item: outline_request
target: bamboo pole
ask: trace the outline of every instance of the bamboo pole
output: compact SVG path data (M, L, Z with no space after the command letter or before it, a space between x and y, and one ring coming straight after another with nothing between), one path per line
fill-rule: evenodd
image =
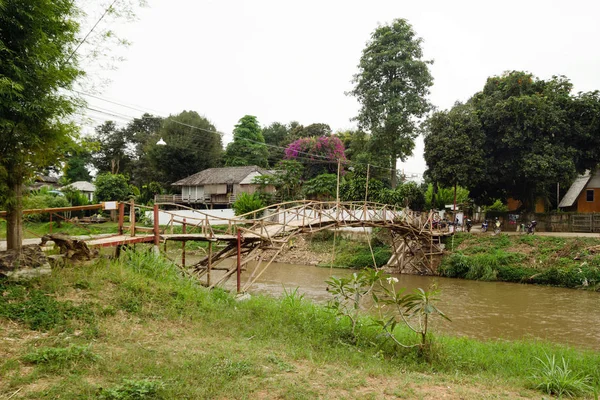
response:
M207 275L207 286L210 286L211 273L212 267L212 242L209 242L208 245L208 256Z

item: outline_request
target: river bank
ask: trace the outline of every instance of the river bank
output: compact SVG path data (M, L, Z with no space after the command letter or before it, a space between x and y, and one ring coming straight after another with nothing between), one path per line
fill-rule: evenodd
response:
M531 377L543 369L536 357L555 356L559 363L564 358L573 374L588 377L590 385L600 386L600 354L536 341L484 341L441 335L435 329L437 320L431 321L434 333L432 352L424 359L413 349L397 348L383 338L366 316L359 325L357 341L352 340L348 321L290 291L280 299L255 295L246 301L238 301L222 290L209 291L180 276L175 266L148 253L133 253L114 261L98 260L90 265L56 269L52 276L27 283L0 283L0 396L16 398L125 398L132 393L140 394L137 398L208 398L249 399L350 398L461 399L506 398L515 399L540 398L543 394L533 388L540 382ZM394 334L409 343L418 339L399 327Z
M446 240L446 254L438 270L441 276L478 280L526 283L593 290L600 290L600 242L597 238L583 237L558 237L535 235L491 235L460 233Z
M600 291L600 240L596 237L503 234L499 235L476 233L458 233L453 237L446 237L445 242L445 250L437 269L440 276L475 280L536 284ZM278 262L286 263L360 269L374 267L373 254L378 267L384 266L391 254L389 240L385 231L376 232L371 241L371 249L367 241L341 237L335 238L332 232L325 231L315 235L307 235L294 238L289 247L277 258Z

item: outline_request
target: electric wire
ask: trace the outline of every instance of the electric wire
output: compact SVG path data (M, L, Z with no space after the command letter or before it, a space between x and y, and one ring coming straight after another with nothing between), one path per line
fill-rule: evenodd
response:
M118 0L114 0L111 4L104 12L98 20L90 30L85 36L78 44L71 54L70 54L68 58L64 63L63 65L68 63L76 52L77 52L81 45L86 41L90 34L94 31L97 26L102 20L117 1Z
M298 154L306 155L306 157L297 156L296 158L306 161L317 162L313 158L318 158L322 159L321 163L337 163L337 160L333 160L329 157L301 151L297 151ZM91 94L75 90L73 90L74 92L103 101L137 111L147 113L147 111L142 108L138 108ZM342 162L346 166L358 165L367 166L391 172L393 169L391 168L373 164L360 162L356 161L346 160ZM247 138L239 138L245 141L257 144L261 144L271 148L279 150L284 154L287 149L284 147L257 141ZM173 119L169 119L171 122L202 131L210 133L215 133L223 136L222 132L215 131L179 122ZM91 110L124 119L133 119L138 118L124 114L116 115L115 112L107 111L95 110L90 107L85 107ZM143 116L140 118L157 118L168 119L168 117L156 116Z

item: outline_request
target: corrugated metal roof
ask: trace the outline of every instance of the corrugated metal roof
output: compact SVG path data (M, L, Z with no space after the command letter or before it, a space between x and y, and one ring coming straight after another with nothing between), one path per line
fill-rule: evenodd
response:
M85 181L77 181L67 185L67 186L79 191L86 192L95 192L96 187L95 186L95 185L89 182Z
M247 176L253 172L258 172L263 175L269 173L267 170L257 166L243 166L241 167L236 167L214 168L207 169L173 183L172 186L197 186L213 184L239 183L243 181Z
M577 199L582 190L585 188L591 177L591 176L588 170L584 175L580 175L574 182L569 189L559 204L559 207L569 207L573 205Z

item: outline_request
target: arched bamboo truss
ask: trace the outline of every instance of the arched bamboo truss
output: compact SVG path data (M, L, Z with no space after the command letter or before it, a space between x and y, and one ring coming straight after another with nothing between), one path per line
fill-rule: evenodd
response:
M365 227L390 229L392 239L393 254L386 266L400 272L410 271L422 274L435 274L433 256L442 252L438 239L445 234L431 229L432 214L415 213L407 209L401 209L382 204L370 202L339 202L298 201L278 204L233 218L216 217L195 209L193 217L174 211L161 211L171 215L171 224L185 222L187 227L194 228L199 233L161 234L162 241L209 241L208 255L192 266L192 274L205 280L207 285L212 288L220 284L245 267L248 262L257 260L258 264L242 289L238 274L238 291L245 291L260 277L296 234L313 233L326 229L335 229L347 227ZM226 259L234 256L238 256L238 263L231 268L222 268L219 264ZM215 281L211 281L211 272L216 269L225 269L225 274ZM224 248L214 253L212 244L216 242L225 242Z

